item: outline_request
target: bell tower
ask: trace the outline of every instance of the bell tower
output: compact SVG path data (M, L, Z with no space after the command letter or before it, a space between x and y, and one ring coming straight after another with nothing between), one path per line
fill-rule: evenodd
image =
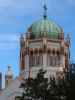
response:
M21 34L20 43L20 76L25 77L23 78L34 77L32 78L36 77L36 76L38 72L41 68L45 70L46 70L46 77L53 76L57 76L59 72L62 73L64 73L64 71L67 67L68 63L68 58L69 46L68 48L69 38L66 43L66 40L65 42L64 32L61 26L56 23L52 20L47 17L47 10L46 1L44 0L44 9L43 18L42 18L31 24L29 28L27 30L26 34L22 35Z
M11 67L12 66L8 66L7 73L6 71L5 78L5 88L6 88L12 83L13 79L13 73Z

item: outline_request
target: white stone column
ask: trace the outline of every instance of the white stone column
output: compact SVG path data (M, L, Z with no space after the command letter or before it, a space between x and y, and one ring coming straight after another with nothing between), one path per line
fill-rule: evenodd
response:
M47 65L47 51L46 53L47 45L47 40L44 36L43 41L43 51L44 49L43 56L43 67L46 67Z
M65 68L65 60L64 49L65 47L64 40L62 40L61 45L61 63L64 68Z
M25 61L25 78L26 80L29 76L29 70L30 72L29 63L29 42L27 38L26 43L26 48L25 46L26 50Z
M61 63L64 69L65 67L65 57L62 53L61 58L60 65Z
M46 67L47 65L47 53L44 53L43 56L43 67Z

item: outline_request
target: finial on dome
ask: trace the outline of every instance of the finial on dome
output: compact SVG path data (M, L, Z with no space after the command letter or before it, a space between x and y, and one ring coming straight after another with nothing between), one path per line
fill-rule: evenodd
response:
M44 7L44 15L43 16L45 20L47 17L47 8L46 1L44 0L44 4L43 9Z

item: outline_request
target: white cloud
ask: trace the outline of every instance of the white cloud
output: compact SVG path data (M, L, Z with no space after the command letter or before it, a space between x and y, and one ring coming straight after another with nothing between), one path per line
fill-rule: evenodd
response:
M4 8L8 7L6 8L11 8L10 9L10 10L14 10L14 12L17 11L17 12L21 10L21 12L27 12L25 13L29 12L33 12L38 11L39 7L42 8L43 2L43 0L0 0L0 7L4 9ZM71 6L75 5L75 1L73 0L57 0L59 1L55 0L47 0L47 5L49 5L50 9L53 9L55 6L55 8L59 8L59 10L63 9L65 6L66 9L67 6ZM63 8L62 7L63 5ZM8 9L8 10L9 10L9 9Z
M17 33L12 33L8 34L5 33L1 34L0 35L0 42L7 41L5 42L10 42L8 41L13 42L18 42L20 35L15 34Z
M19 35L13 34L8 34L2 35L1 33L0 38L0 51L6 51L7 50L8 51L12 50L16 50L17 47L18 49L19 45Z
M0 16L3 16L1 15L9 17L13 16L18 16L31 15L32 14L33 16L35 12L37 15L37 12L39 12L41 7L41 3L38 1L42 1L40 0L0 0ZM39 9L39 7L40 7L40 8ZM10 19L11 18L9 18L9 19Z

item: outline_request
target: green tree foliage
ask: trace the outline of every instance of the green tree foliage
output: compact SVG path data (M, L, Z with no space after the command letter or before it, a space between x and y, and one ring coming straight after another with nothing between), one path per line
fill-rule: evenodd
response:
M19 98L15 100L74 100L75 100L75 98L74 99L72 98L75 97L75 86L75 80L73 81L61 79L55 80L55 79L54 77L50 77L50 79L44 77L46 72L47 71L43 71L42 68L37 75L37 77L33 79L29 78L25 80L24 81L21 85L21 88L23 88L23 91L22 96L18 97Z

